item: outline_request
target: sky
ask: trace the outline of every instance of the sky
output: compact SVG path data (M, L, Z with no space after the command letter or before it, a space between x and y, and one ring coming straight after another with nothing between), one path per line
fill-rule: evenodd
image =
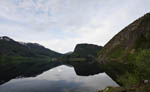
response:
M38 43L50 49L61 53L65 53L74 50L76 44L82 43L86 43L95 44L103 46L115 35L125 27L131 23L138 18L149 12L150 12L150 0L0 0L0 36L8 36L18 41Z

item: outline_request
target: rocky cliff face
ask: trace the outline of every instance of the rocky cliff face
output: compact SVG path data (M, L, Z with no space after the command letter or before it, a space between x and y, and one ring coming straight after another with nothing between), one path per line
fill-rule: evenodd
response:
M109 41L99 53L98 61L102 67L104 67L106 72L115 80L119 83L125 85L128 83L129 84L135 84L144 79L150 79L150 75L147 73L150 73L150 67L149 69L150 61L149 63L150 59L150 13L147 14L135 21L131 24L125 28Z
M108 42L104 47L100 53L99 58L100 58L100 62L101 62L105 63L115 59L116 61L120 62L119 57L125 54L122 52L131 52L129 53L135 52L136 49L140 48L147 49L145 48L150 48L150 13L149 13L145 15L141 18L137 20L128 26L119 33ZM118 55L114 56L112 55L116 54Z

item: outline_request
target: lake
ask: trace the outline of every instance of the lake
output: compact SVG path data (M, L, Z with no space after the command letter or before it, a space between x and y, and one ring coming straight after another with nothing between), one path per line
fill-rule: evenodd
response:
M97 91L105 88L108 86L118 86L107 74L103 73L95 74L96 75L85 76L81 76L77 75L73 67L65 65L62 65L58 66L42 73L43 74L38 75L35 77L21 78L13 79L8 82L1 85L0 86L0 92L97 92Z

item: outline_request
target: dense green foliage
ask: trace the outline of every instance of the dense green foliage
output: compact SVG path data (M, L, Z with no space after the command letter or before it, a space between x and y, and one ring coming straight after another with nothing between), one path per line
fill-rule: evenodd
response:
M134 85L138 84L141 80L150 80L150 66L149 68L150 62L150 49L140 49L140 48L136 50L135 49L128 51L122 50L118 48L119 49L114 50L112 55L110 54L108 54L108 57L109 55L108 60L111 61L106 64L102 66L105 68L108 68L104 70L107 72L115 81L116 79L116 82L120 83L125 86L130 85Z
M124 85L129 85L129 84L133 85L137 84L142 80L150 80L150 66L149 68L150 62L149 63L150 59L150 49L140 49L134 53L130 54L127 56L126 57L128 61L128 66L130 66L130 69L133 69L129 71L129 70L125 73L119 77L117 81L120 82L124 83Z

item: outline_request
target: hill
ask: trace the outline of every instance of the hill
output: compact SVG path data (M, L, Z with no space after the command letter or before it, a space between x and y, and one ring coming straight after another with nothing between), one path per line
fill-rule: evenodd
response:
M125 28L110 40L99 53L98 61L101 67L103 67L105 72L110 76L117 82L120 84L125 85L136 85L141 82L139 81L146 80L150 80L150 38L150 13L149 13L138 19L131 24Z
M30 76L34 76L39 74L47 70L57 66L61 64L61 63L57 61L53 61L53 59L55 59L61 56L62 54L56 52L48 49L43 46L40 45L36 43L26 43L18 42L6 36L2 36L4 37L0 37L0 75L1 73L0 80L0 84L4 83L12 79L12 78L21 77Z
M77 44L75 48L73 53L79 55L81 57L91 56L95 56L95 58L98 54L98 50L99 52L102 48L102 46L100 46L92 44Z
M6 56L19 56L34 57L40 57L44 56L49 57L57 57L61 56L61 54L54 51L48 49L43 46L40 45L36 43L28 43L18 42L6 36L2 36L4 37L0 37L0 55L3 56L1 55Z
M87 61L85 62L90 61L95 61L95 59L98 55L98 52L104 47L92 44L87 44L83 43L81 44L77 44L73 52L70 53L66 53L65 55L61 57L61 60L65 62L66 61L71 61L69 62L74 61Z

